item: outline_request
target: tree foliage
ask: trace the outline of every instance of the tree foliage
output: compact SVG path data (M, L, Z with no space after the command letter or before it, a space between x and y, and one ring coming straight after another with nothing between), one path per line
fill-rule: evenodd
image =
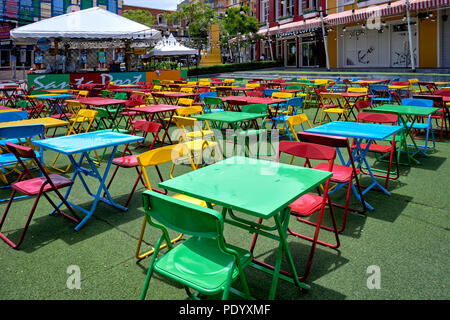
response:
M129 19L147 26L152 26L155 22L155 17L152 16L148 11L140 9L136 10L128 10L122 13L122 16Z
M200 1L181 5L181 10L174 11L173 13L165 15L166 20L178 25L180 21L185 21L186 23L188 34L192 47L200 48L207 44L211 24L217 22L215 15L215 11L211 8L210 4L206 4Z
M252 34L257 32L259 28L258 21L255 17L248 16L249 8L246 4L240 8L229 8L226 13L223 23L224 32L229 34L231 36L235 36L239 34L243 35L247 35Z

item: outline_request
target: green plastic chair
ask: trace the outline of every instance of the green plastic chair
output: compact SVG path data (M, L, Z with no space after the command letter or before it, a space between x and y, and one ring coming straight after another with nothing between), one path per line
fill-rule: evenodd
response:
M296 78L292 78L288 81L293 82L298 82L298 79Z
M111 98L112 92L111 92L107 90L102 90L100 91L102 98Z
M153 80L152 80L154 84L159 83L160 83L160 80L156 79L155 79Z
M199 294L210 295L222 294L222 300L227 299L230 291L244 298L251 298L244 272L244 268L248 266L252 259L252 254L248 251L226 243L223 236L224 220L222 214L212 209L199 206L156 192L149 190L142 193L145 216L148 224L160 230L162 234L155 245L155 251L152 257L140 299L145 300L151 278L154 272L177 282L183 285L189 297L199 300ZM174 247L170 239L167 228L192 237ZM239 277L244 293L236 290L230 286ZM169 250L159 258L161 244L165 241ZM196 290L196 294L191 293L190 289Z

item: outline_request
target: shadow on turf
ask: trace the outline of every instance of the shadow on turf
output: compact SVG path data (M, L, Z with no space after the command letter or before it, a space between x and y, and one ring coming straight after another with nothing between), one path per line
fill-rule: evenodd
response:
M123 224L136 220L137 226L140 226L143 212L140 208L141 204L138 197L137 193L130 204L127 211L121 211L106 204L101 202L98 205L94 214L79 231L74 230L76 224L64 218L60 215L56 213L51 216L45 213L52 211L50 205L41 205L47 200L41 199L19 250L30 253L57 240L61 240L70 245L83 241L118 227ZM7 224L6 220L2 230L14 243L18 240L25 224L25 221L31 208L32 202L28 202L26 205L22 205L24 212L20 217L20 221L16 219ZM18 216L17 210L20 210L20 200L15 200L12 205L9 213L7 219L11 216ZM126 201L128 194L113 198L116 202L122 204ZM86 209L90 208L92 201L79 205ZM81 220L86 216L75 208L75 211ZM61 208L64 213L70 212L63 205ZM0 214L2 214L6 205L2 205ZM57 203L54 197L51 198ZM134 235L137 239L138 234ZM2 242L1 245L7 245ZM31 201L35 201L31 197ZM132 241L136 241L134 237Z

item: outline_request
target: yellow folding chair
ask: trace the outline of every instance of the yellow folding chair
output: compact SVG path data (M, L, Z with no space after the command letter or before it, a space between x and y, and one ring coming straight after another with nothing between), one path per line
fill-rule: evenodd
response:
M339 115L338 120L343 118L347 121L347 109L344 102L341 94L337 93L333 93L321 92L319 95L320 102L322 107L321 112L319 125L322 124L323 117L325 116L331 121L330 113L337 114Z
M201 121L191 117L177 115L172 118L177 127L178 143L185 143L189 150L189 160L194 164L195 168L199 168L205 156L203 154L206 149L210 152L209 157L206 157L206 163L213 163L222 160L222 153L219 148L218 144L215 140L213 132L206 121L203 129L201 126ZM211 162L211 155L215 159ZM190 108L200 107L198 105Z
M172 165L170 170L169 177L173 178L174 169L178 159L184 156L188 150L188 146L184 144L176 144L151 150L143 153L137 156L137 160L146 186L148 189L163 193L167 193L167 191L158 190L153 188L151 185L147 169L153 166L157 171L160 179L162 179L158 166L172 162ZM154 253L155 248L141 254L141 248L146 226L146 220L144 216L135 254L137 259L142 259ZM176 194L171 197L194 204L205 207L207 207L206 202L198 199L181 194ZM183 234L181 233L176 237L170 240L172 244L182 239ZM194 171L196 168L191 161L191 167ZM166 247L166 244L160 247L160 249Z
M296 141L299 141L295 127L299 126L299 124L304 132L305 129L303 125L306 124L311 128L312 128L312 126L306 114L296 114L286 119L286 122L288 126L288 129L292 134L295 137Z

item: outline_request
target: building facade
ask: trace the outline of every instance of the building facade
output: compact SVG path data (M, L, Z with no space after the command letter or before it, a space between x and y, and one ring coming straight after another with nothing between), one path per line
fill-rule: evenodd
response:
M415 68L450 68L450 56L447 49L450 49L450 20L447 16L450 12L450 0L399 0L395 1L377 0L257 0L257 17L260 23L260 33L266 36L264 40L257 44L258 56L282 60L286 67L304 68L313 67L348 68L411 68L413 63ZM408 12L410 24L408 29Z
M171 33L175 37L181 42L187 37L186 26L185 21L180 21L176 23L168 22L165 18L165 14L169 14L174 11L160 9L143 7L127 5L122 5L122 11L125 12L129 10L144 10L149 12L155 19L154 25L151 27L159 31L160 31L162 36L169 36Z
M99 7L121 15L123 0L0 0L0 70L11 69L15 60L17 68L30 68L32 64L33 46L26 46L14 47L9 34L11 29L31 23L70 12L73 10L85 9L93 7Z

